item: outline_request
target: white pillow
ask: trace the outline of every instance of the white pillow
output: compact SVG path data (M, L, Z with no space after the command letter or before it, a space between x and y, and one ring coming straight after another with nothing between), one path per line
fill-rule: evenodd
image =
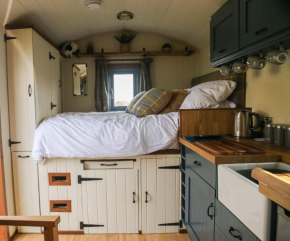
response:
M228 100L224 100L226 101L221 102L218 107L219 108L236 108L236 104L233 102Z
M212 96L201 89L193 89L193 90L189 92L189 93L183 102L180 108L181 109L205 109L218 108L219 104Z
M220 102L224 101L229 97L236 87L237 83L233 81L229 80L220 80L216 81L212 81L203 83L186 90L191 91L198 89L201 89L206 93L212 96L216 102L220 103Z

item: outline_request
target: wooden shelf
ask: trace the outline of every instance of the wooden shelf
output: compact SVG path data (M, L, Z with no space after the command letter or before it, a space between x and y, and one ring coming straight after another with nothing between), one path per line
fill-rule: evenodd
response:
M101 52L89 54L85 53L78 53L80 54L75 53L75 56L78 57L133 57L144 56L142 57L149 56L189 56L193 54L195 52L192 50L187 50L185 51L173 51L169 52L157 51L144 51L124 53L118 52Z

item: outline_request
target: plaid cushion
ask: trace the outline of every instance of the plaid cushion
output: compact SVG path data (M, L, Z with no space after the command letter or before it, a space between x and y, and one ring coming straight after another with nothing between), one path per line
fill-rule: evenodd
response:
M129 104L126 109L126 113L130 113L132 111L133 107L137 102L146 92L147 91L143 91L143 92L138 93L132 100Z
M166 106L160 113L160 114L171 113L169 112L174 112L178 111L183 102L186 97L188 93L187 90L173 90L172 92L172 96L169 102Z
M158 114L167 104L170 100L172 96L172 92L156 88L153 88L145 93L137 102L133 107L131 113L138 117L144 117L151 114Z

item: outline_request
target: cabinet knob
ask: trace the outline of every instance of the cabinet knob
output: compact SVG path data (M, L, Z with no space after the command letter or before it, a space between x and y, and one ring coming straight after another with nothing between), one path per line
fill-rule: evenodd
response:
M145 194L146 196L145 203L148 203L148 192L146 190Z
M30 84L28 87L28 92L30 98L32 95L32 88Z

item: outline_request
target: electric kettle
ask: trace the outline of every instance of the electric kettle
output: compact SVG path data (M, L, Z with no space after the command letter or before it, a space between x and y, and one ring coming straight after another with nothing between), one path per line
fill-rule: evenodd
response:
M259 114L245 110L239 110L235 111L235 119L234 132L234 136L240 138L247 138L251 136L251 132L259 127L260 123L260 118ZM253 125L253 117L257 118L256 119L256 123L257 124Z

